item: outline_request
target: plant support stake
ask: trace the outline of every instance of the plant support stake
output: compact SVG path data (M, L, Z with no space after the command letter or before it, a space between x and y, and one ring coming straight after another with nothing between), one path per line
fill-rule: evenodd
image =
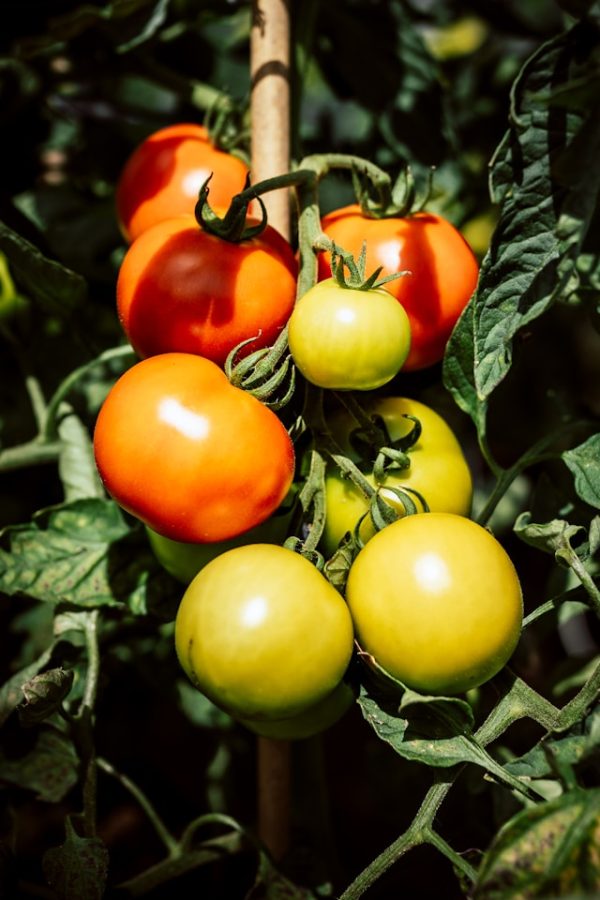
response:
M290 91L289 61L290 57L290 28L288 3L283 0L253 0L250 51L252 143L251 150L251 178L254 183L287 172L289 167ZM283 857L289 843L290 796L290 746L288 742L259 737L257 749L258 809L258 834L275 859ZM288 190L271 191L264 199L269 222L288 240L290 233L290 218Z

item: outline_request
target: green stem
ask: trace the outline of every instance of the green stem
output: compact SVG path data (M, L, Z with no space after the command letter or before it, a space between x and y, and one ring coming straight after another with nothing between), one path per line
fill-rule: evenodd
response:
M426 833L426 841L436 848L440 852L450 860L454 867L458 869L468 878L471 883L475 882L477 877L477 873L475 869L440 836L437 832L432 829L428 829Z
M33 370L28 357L20 343L11 331L7 327L2 327L2 334L10 344L12 348L24 378L24 384L29 397L38 433L42 429L46 418L47 411L45 398L39 381Z
M23 444L0 451L0 472L11 471L36 465L41 465L56 462L61 448L60 442L46 442L37 438Z
M139 787L125 775L114 768L106 759L98 757L96 761L99 768L106 773L118 780L121 784L136 800L153 826L156 833L168 852L170 859L181 855L179 844L166 827L150 801Z
M596 615L600 617L600 592L592 577L585 567L582 561L575 552L569 554L568 562L571 568L580 581L588 596L592 607Z

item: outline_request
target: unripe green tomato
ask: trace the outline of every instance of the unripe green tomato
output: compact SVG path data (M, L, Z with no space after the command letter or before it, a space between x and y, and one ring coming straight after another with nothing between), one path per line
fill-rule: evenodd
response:
M266 543L281 544L285 540L292 513L291 507L282 508L263 523L232 539L214 543L188 543L176 541L159 534L146 525L146 530L151 548L157 560L166 571L187 586L199 571L210 561L230 549L252 543Z
M427 694L457 694L481 685L495 675L509 660L519 640L523 613L522 594L518 576L508 554L490 532L466 517L442 513L430 513L409 516L392 523L377 534L359 553L349 571L346 594L360 646L388 673L412 689Z
M289 349L295 364L308 381L323 388L343 390L372 390L389 382L401 369L409 353L411 336L409 319L402 306L383 287L364 290L341 287L333 277L320 282L310 289L297 301L288 323Z
M291 717L277 720L257 720L239 719L241 723L258 735L274 739L287 740L298 740L311 737L324 731L338 722L349 709L355 701L355 695L353 689L343 680L329 695L304 711Z
M381 494L400 515L405 511L402 501L388 489L404 487L418 491L427 502L431 511L469 515L472 499L472 480L470 471L460 445L453 432L441 416L428 406L415 400L402 397L379 397L375 396L363 401L363 408L371 415L375 414L383 418L391 440L397 440L410 432L415 424L404 415L411 415L420 420L422 431L419 440L407 451L411 462L409 469L388 471L382 484ZM331 556L346 532L352 532L360 519L368 511L368 501L350 479L343 477L338 468L330 462L325 479L326 507L326 518L321 545L326 556ZM358 426L350 413L342 411L328 418L328 425L333 435L348 456L357 462L359 456L350 443L350 432ZM374 529L370 517L366 515L361 524L359 534L365 544L373 535ZM376 487L372 471L364 473L367 481ZM410 494L420 512L423 507L417 497Z
M185 592L176 617L175 644L180 663L194 685L215 703L237 718L277 720L301 713L328 696L343 678L353 651L353 626L348 607L341 596L309 561L293 551L277 545L255 544L229 550L208 563L193 580Z

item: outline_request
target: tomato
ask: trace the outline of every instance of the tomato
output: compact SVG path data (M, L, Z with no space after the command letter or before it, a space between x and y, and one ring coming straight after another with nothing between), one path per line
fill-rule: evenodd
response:
M340 286L332 277L312 287L298 300L289 321L289 348L295 364L308 381L323 388L346 390L372 390L390 381L402 367L409 351L410 343L410 328L407 316L388 291L378 288L366 290Z
M168 352L196 353L222 365L230 351L239 343L250 338L256 338L244 348L243 355L271 344L286 323L294 305L296 289L296 262L290 246L278 232L268 226L259 236L237 243L229 242L203 231L192 216L163 221L145 232L131 245L122 262L117 281L117 305L121 324L131 344L142 358Z
M419 419L422 429L419 439L408 451L411 465L408 469L387 471L382 484L381 494L401 515L404 510L402 502L389 488L406 487L421 493L432 511L469 515L472 498L472 478L466 459L454 434L441 416L428 406L415 400L402 397L381 397L373 396L362 402L363 407L368 414L382 417L392 440L397 440L410 432L415 423L403 417L407 414ZM330 557L347 531L353 531L361 517L367 512L369 504L359 489L348 479L343 477L335 464L329 463L325 481L326 518L321 548ZM349 433L358 426L352 416L344 411L328 417L329 428L347 456L358 462L360 456L352 447ZM365 542L373 536L374 528L368 515L360 525L360 537ZM377 486L371 469L364 474L371 485ZM423 507L416 496L410 495L420 511Z
M286 538L292 514L292 506L285 503L264 522L229 540L210 544L202 543L187 543L176 541L159 534L146 526L146 530L151 548L160 565L170 574L187 585L204 566L217 556L230 549L250 543L282 543Z
M294 448L286 430L275 414L250 394L231 385L222 370L212 362L197 356L171 353L153 357L133 365L112 387L98 415L94 435L94 451L99 472L109 493L124 508L161 534L177 541L208 542L227 540L261 523L279 507L291 486L294 469Z
M240 719L239 721L252 731L262 736L274 739L289 740L296 740L308 738L324 731L335 724L350 708L356 699L352 688L343 680L327 697L310 706L306 710L291 717L274 720L254 720Z
M358 255L365 240L367 245L366 265L369 272L383 265L382 275L403 271L411 272L388 283L386 287L400 302L408 314L412 335L410 352L403 368L408 371L426 368L442 359L447 341L459 316L475 289L478 277L478 266L475 256L462 236L453 225L440 216L423 212L401 218L397 217L376 219L363 216L358 205L350 205L323 216L322 227L325 234L348 252ZM329 254L319 254L319 279L326 279L330 273Z
M132 241L144 231L158 222L183 214L193 214L201 186L212 173L210 184L210 199L212 207L223 211L227 209L233 196L244 189L248 169L240 159L213 146L204 127L196 124L182 123L163 128L150 135L136 149L125 164L117 185L116 196L117 214L122 231L128 241Z
M245 719L279 720L304 712L327 697L341 681L349 663L353 648L353 629L349 610L342 597L307 559L281 546L259 544L244 546L228 551L207 564L192 581L184 595L176 617L175 642L179 661L193 684L214 702L235 716Z
M522 596L518 576L507 553L491 533L468 518L445 513L431 513L405 517L384 528L361 550L350 569L346 593L359 644L391 675L413 689L429 694L452 694L464 692L487 681L503 667L513 653L519 638L522 621Z

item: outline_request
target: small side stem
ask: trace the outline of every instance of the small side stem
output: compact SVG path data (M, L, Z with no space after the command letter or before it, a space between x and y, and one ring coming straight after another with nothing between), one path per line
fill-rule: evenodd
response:
M458 869L468 878L471 883L474 883L477 877L477 871L458 853L433 829L429 829L426 833L426 841L436 848L440 852L449 859L453 866Z
M155 831L168 852L170 858L174 858L181 854L178 842L171 834L149 800L140 788L125 775L117 770L104 758L98 757L96 761L98 768L118 780L121 784L136 800L153 826Z

